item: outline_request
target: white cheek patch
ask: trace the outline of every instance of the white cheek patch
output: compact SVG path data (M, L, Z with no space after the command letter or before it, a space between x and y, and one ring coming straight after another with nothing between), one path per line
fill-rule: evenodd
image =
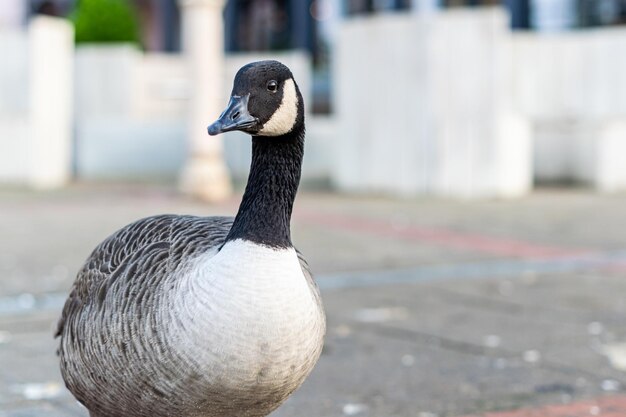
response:
M295 84L293 79L289 79L284 82L282 102L279 107L265 124L258 134L264 136L281 136L291 131L296 122L298 110L298 99Z

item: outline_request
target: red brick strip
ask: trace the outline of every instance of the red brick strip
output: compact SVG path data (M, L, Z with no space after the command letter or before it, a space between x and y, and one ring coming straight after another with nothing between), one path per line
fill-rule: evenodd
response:
M578 256L590 254L594 252L587 249L575 249L539 244L513 239L489 236L473 233L457 232L450 229L421 227L410 225L395 226L391 223L376 219L369 219L332 213L318 213L302 210L295 212L297 220L326 227L376 235L379 236L438 245L459 249L468 250L496 255L540 259L568 256Z
M464 417L590 417L594 416L609 417L626 417L626 396L607 396L587 401L577 402L561 405L551 405L535 408L521 409L512 411L498 412L491 412L473 415Z

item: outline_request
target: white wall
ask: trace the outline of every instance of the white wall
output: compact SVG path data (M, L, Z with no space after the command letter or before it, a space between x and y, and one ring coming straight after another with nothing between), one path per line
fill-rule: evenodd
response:
M626 29L620 27L550 33L509 32L503 10L483 8L422 15L389 14L347 19L342 23L335 58L335 80L337 117L340 135L335 139L338 145L331 176L340 189L347 191L378 191L411 195L422 193L470 197L520 195L530 189L533 181L563 181L585 183L598 190L613 191L626 189L626 165L618 160L626 144L626 52Z
M336 108L340 135L335 138L338 147L331 175L337 186L344 191L378 191L407 195L424 193L468 197L493 196L515 196L527 192L531 185L530 150L530 130L524 120L514 111L511 85L512 61L507 17L501 9L490 8L477 10L457 10L429 15L384 14L350 19L342 24L335 55Z
M534 160L535 177L540 181L576 181L586 183L602 191L626 189L626 164L613 162L614 152L621 153L626 137L623 127L626 120L626 57L626 43L626 29L617 27L550 34L518 33L514 35L513 49L515 61L514 72L514 93L517 108L532 123L535 141Z
M73 32L71 27L65 20L47 17L38 17L30 21L27 29L7 29L0 32L0 55L5 58L0 69L0 183L21 184L37 188L48 188L62 186L69 180L70 172L72 86Z
M52 188L64 185L70 180L71 174L72 110L74 36L72 28L66 20L40 16L30 21L29 33L30 47L29 52L30 72L30 125L31 123L29 178L29 185L40 188Z
M8 28L12 29L16 29L22 26L26 13L27 2L24 0L3 0L0 9L0 30Z
M188 81L184 63L179 56L160 54L144 54L131 45L93 45L78 47L76 53L75 77L76 105L75 115L76 137L76 162L78 178L86 180L112 180L176 178L186 157L185 114L188 98Z
M30 137L28 116L29 110L29 91L30 93L28 50L29 44L27 34L19 29L9 30L0 30L0 56L12 58L5 60L0 68L0 182L25 182L27 177L28 155L28 138Z
M626 115L626 53L619 53L626 50L626 29L617 27L591 30L581 30L554 34L518 33L514 35L512 44L514 61L514 92L519 109L527 116L537 120L556 119L582 119L587 120Z
M89 180L159 179L175 179L180 173L187 153L186 116L190 87L182 55L143 54L133 46L113 46L80 46L76 53L76 134L77 166L79 178ZM305 98L310 100L312 76L309 57L306 53L295 51L275 54L246 53L227 55L222 95L222 105L226 107L234 77L239 68L249 62L266 59L277 59L290 67ZM317 181L328 177L332 119L307 116L307 147L303 173L303 180ZM247 178L250 162L251 144L249 135L233 132L225 135L224 145L227 164L233 176L239 179ZM207 127L220 114L206 114ZM206 141L214 140L206 134Z
M626 29L615 28L544 34L509 32L504 10L488 8L425 14L388 14L352 18L341 22L334 60L335 115L327 118L307 114L307 144L303 179L330 179L344 191L380 191L403 195L426 193L467 197L523 195L531 186L533 169L538 180L566 179L587 183L602 191L626 190L626 165L622 161L626 138L626 53ZM177 178L187 153L186 127L187 104L192 87L181 55L144 54L131 47L80 47L72 68L72 29L65 21L43 17L33 20L28 29L4 29L0 31L0 56L8 57L0 67L0 182L46 187L63 185L69 178L72 123L75 131L77 173L81 179ZM310 58L297 51L272 54L238 54L227 56L222 95L225 107L235 72L247 62L263 59L280 59L291 68L306 100L312 97ZM248 136L234 133L225 137L226 160L235 177L247 176L251 147ZM207 125L219 115L206 114ZM75 98L74 113L69 112Z
M0 67L1 74L0 79L0 117L6 118L10 118L14 115L27 113L29 108L29 94L30 90L29 77L29 62L28 58L29 44L28 36L25 31L18 29L6 30L0 30L0 56L6 57Z

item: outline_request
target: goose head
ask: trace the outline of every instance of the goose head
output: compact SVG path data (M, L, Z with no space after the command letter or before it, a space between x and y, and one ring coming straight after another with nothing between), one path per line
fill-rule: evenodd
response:
M274 137L286 135L303 127L304 121L304 107L302 97L298 87L289 68L278 61L269 60L251 63L241 68L236 74L230 99L227 108L223 111L218 120L211 124L208 128L209 135L215 135L226 132L238 130L254 136L269 137Z

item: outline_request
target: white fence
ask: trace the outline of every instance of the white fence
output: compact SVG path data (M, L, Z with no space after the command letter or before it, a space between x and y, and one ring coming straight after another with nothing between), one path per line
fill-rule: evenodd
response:
M524 117L532 122L534 133L534 168L535 176L539 181L570 180L587 183L601 191L613 191L626 189L626 165L623 161L626 147L626 30L622 28L606 28L545 35L537 34L516 34L513 43L515 60L514 83L516 103Z
M336 57L335 81L340 135L335 140L340 146L331 176L340 188L346 190L378 190L401 194L427 193L458 196L502 196L519 195L530 189L533 181L572 181L586 183L601 191L626 190L626 165L622 159L626 145L626 29L617 28L551 33L511 33L507 27L507 18L502 9L484 8L423 15L379 15L342 22Z
M0 56L4 57L0 79L0 183L23 184L38 188L54 187L65 184L71 173L71 118L73 34L70 25L63 20L45 17L39 17L31 21L26 32L9 30L0 31Z
M187 123L187 109L190 87L183 57L178 55L144 54L131 46L92 46L78 48L76 52L76 152L77 173L80 178L90 180L105 180L177 178L187 155L186 127ZM222 106L226 106L235 74L240 67L251 61L266 59L279 59L291 68L306 98L312 98L310 56L298 51L269 55L244 53L227 56L222 95ZM309 116L307 149L303 175L305 180L317 181L328 176L329 165L328 120ZM234 132L226 135L224 142L225 156L231 172L236 178L245 179L249 169L251 145L249 136ZM206 126L220 115L206 114ZM215 140L206 134L206 141Z
M520 195L530 190L533 180L575 180L605 191L626 190L626 166L621 157L626 149L626 41L626 29L616 28L542 34L509 32L503 9L489 8L422 14L387 14L354 18L341 22L334 54L333 78L336 113L331 117L307 116L307 148L304 167L304 180L330 179L341 191L376 191L403 195L430 194L467 197ZM63 185L71 175L72 157L79 178L94 180L177 178L187 155L187 108L191 87L182 55L145 54L129 46L77 48L74 56L71 28L65 21L44 17L33 20L25 32L0 31L0 56L10 57L0 68L0 182L43 187ZM271 58L282 60L291 67L306 98L311 98L311 63L307 54L296 52L273 54L239 54L226 56L222 96L225 106L235 71L249 61ZM235 177L244 178L248 171L250 144L245 134L227 134L224 144L228 165ZM219 115L206 114L207 124Z
M174 178L178 174L187 155L186 126L186 108L188 96L188 81L182 57L143 53L129 45L115 46L89 46L76 48L76 109L75 114L76 138L76 165L79 178L89 180L108 180Z
M411 195L423 193L465 197L522 195L530 189L532 179L529 125L513 107L511 37L504 12L499 9L489 9L478 12L465 10L423 15L383 15L352 19L342 24L336 53L335 74L339 135L336 139L339 146L332 176L338 187L344 190L380 191Z

